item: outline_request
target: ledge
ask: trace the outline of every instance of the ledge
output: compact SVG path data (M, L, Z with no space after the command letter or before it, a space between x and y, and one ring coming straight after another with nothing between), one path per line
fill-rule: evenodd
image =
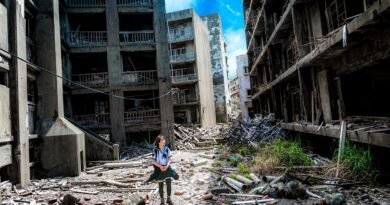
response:
M316 135L325 136L335 138L339 138L340 132L340 126L319 126L306 124L294 123L281 123L281 128L285 129L305 133ZM390 148L390 134L380 133L372 133L364 131L357 131L347 130L347 138L352 141L374 145L382 147Z

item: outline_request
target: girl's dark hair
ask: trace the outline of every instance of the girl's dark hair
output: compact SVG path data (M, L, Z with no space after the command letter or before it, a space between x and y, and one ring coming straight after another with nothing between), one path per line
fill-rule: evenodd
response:
M154 144L157 148L158 147L161 140L166 138L164 136L160 134L161 135L158 135L155 139Z

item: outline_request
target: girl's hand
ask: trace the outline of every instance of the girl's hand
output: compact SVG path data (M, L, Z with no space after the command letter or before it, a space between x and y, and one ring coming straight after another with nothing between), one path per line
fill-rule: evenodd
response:
M162 172L166 171L164 170L164 166L161 166L159 167Z

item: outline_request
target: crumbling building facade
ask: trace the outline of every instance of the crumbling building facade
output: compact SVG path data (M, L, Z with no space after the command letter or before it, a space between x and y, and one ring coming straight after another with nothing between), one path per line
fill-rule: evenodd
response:
M124 147L133 142L151 141L160 133L171 139L173 135L173 111L169 63L167 30L165 14L165 4L163 0L94 0L90 1L78 0L63 0L61 6L61 36L63 53L62 54L64 74L78 84L65 83L65 99L66 115L81 126ZM87 89L83 86L91 87L95 90Z
M340 121L347 120L348 124L347 135L350 140L379 146L390 147L390 139L386 121L390 116L388 92L390 84L389 65L389 28L390 1L368 0L315 0L309 1L287 0L258 1L252 0L243 0L246 13L246 28L249 63L251 78L253 110L254 115L267 115L273 112L277 118L283 120L282 128L299 132L338 138L340 131Z
M228 58L226 52L226 44L223 35L222 24L220 15L217 13L204 16L202 18L208 28L209 33L210 45L210 54L212 66L213 84L214 96L216 116L217 122L225 122L227 118L227 106L228 100L226 97L228 94Z
M167 22L169 29L168 33L169 39L171 70L171 75L172 85L175 89L172 99L174 108L175 122L186 125L200 125L203 127L209 127L216 124L215 107L213 91L212 86L213 86L208 31L207 27L193 9L188 9L167 14Z
M0 2L0 120L0 174L2 180L9 179L24 186L30 183L30 178L38 175L42 177L59 176L77 176L86 168L85 134L64 118L61 55L61 48L59 28L59 1L35 0L5 0Z
M236 58L237 70L236 70L238 82L239 95L240 99L239 104L241 115L241 119L244 120L250 120L249 111L252 107L252 102L250 97L250 77L249 72L248 59L247 55L238 55L240 56L236 56Z

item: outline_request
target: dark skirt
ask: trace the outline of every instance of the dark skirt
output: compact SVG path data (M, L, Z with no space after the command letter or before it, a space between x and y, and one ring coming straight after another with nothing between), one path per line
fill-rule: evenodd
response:
M174 169L173 169L169 166L167 170L164 172L161 171L158 167L153 165L154 169L154 171L147 181L146 182L146 183L151 182L156 182L163 181L168 178L174 178L176 181L179 177L179 176Z

